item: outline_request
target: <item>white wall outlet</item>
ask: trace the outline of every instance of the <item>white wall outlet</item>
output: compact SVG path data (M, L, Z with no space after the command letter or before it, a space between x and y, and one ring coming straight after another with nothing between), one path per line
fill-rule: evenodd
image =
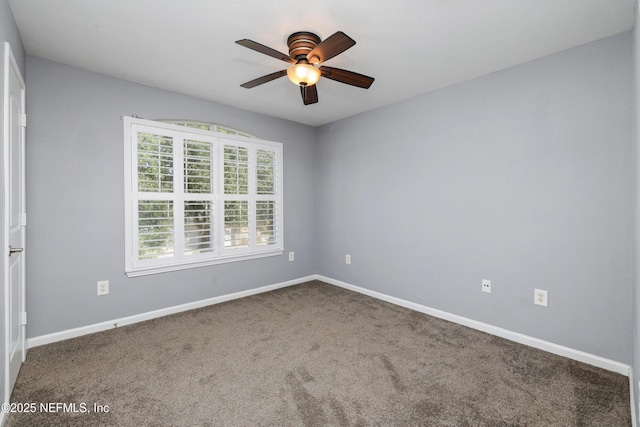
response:
M484 280L483 278L482 283L482 292L491 293L491 281L489 280Z
M548 291L544 290L535 289L534 298L534 304L544 306L548 306Z
M289 260L290 262L294 261L295 257L294 252L289 252Z
M97 284L97 296L106 295L109 293L109 282L108 280L106 281L98 281Z
M346 254L345 259L345 263L350 265L351 263L351 256L350 254Z

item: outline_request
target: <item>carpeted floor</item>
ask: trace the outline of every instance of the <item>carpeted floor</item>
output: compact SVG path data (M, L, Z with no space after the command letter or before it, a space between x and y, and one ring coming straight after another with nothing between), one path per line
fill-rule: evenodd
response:
M319 282L311 282L275 291L31 349L17 381L11 401L16 405L35 403L33 413L11 413L6 427L32 426L525 426L631 426L628 378Z

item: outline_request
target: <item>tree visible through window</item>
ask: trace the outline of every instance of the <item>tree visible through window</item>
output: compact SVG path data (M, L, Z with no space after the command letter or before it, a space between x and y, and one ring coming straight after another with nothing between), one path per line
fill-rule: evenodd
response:
M127 248L126 271L130 276L279 254L283 252L282 229L282 144L226 133L212 132L203 123L192 126L169 124L127 117L125 121L126 177L126 226Z

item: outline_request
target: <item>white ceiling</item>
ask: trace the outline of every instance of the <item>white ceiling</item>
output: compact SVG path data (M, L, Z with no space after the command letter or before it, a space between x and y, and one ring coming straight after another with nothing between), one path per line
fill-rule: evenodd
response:
M401 0L393 2L385 0L235 0L9 0L27 53L97 72L313 126L318 126L365 111L631 29L634 22L634 0ZM284 77L251 89L240 88L240 84L266 74L287 68L288 64L235 44L236 40L248 38L287 54L286 38L295 31L312 31L324 39L339 30L343 31L358 42L355 46L323 64L371 76L377 79L368 91L323 78L318 84L319 104L304 106L298 89Z

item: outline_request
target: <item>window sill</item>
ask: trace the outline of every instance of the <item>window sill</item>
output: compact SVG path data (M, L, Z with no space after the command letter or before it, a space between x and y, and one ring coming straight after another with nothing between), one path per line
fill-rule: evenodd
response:
M135 277L182 270L228 263L262 258L282 255L285 252L281 248L273 251L249 254L245 255L226 258L220 258L213 260L200 261L180 264L178 265L157 266L137 268L124 271L128 277Z

